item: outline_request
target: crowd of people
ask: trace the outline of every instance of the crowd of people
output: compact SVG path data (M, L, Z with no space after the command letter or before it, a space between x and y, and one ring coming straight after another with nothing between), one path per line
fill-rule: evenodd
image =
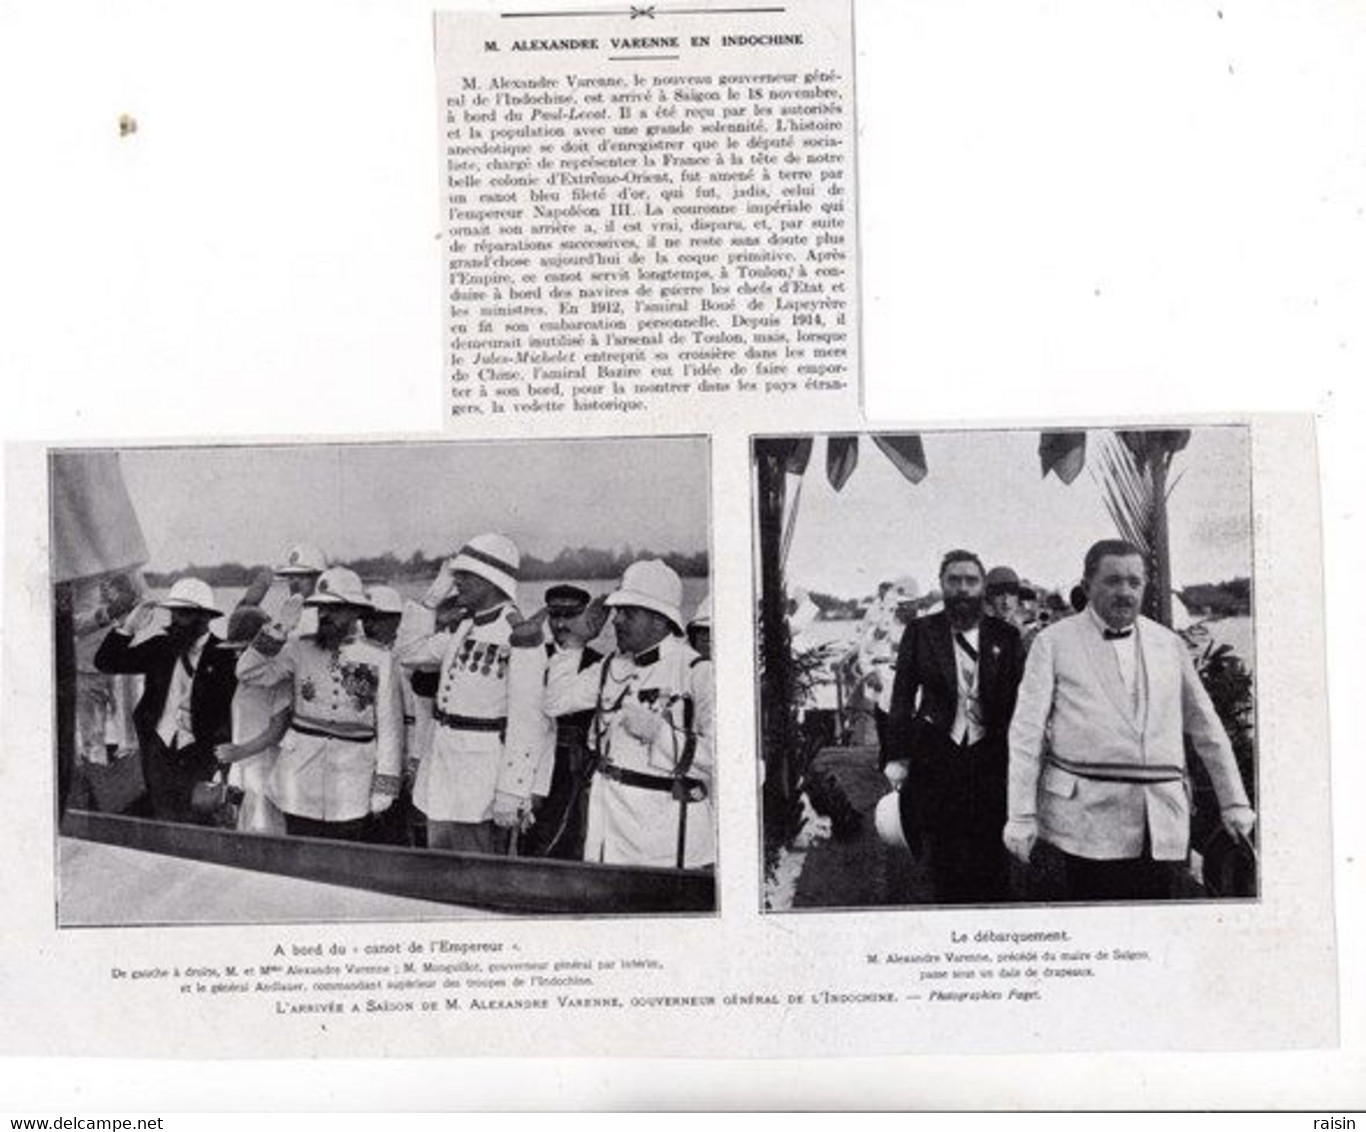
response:
M629 565L615 590L597 598L569 583L549 587L543 609L525 617L518 606L520 552L506 535L486 532L445 560L421 601L405 600L389 585L370 585L308 544L292 547L278 566L255 580L231 612L220 608L207 582L183 576L159 599L143 596L124 578L106 582L99 605L79 619L77 637L103 636L78 673L78 753L94 763L126 745L126 735L109 744L119 680L141 678L131 722L152 817L173 822L221 822L224 797L236 798L234 826L246 832L403 844L434 849L695 869L714 866L714 702L708 601L685 623L682 580L663 560L643 559ZM290 590L273 616L261 604L276 581ZM611 618L616 647L602 653L591 647ZM210 627L226 615L226 635L220 639Z
M1027 865L1041 840L1060 854L1067 898L1081 900L1162 899L1177 890L1176 870L1188 857L1191 813L1185 746L1187 739L1208 773L1228 835L1248 845L1256 820L1227 735L1179 635L1140 614L1148 581L1143 553L1126 541L1108 538L1093 545L1083 559L1083 579L1065 611L1035 600L1026 608L1018 575L1008 567L987 568L971 550L950 550L941 562L935 606L927 612L912 578L886 584L861 626L857 663L873 704L880 760L892 790L879 804L875 819L884 839L925 859L939 903L995 903L1008 899L1009 855Z

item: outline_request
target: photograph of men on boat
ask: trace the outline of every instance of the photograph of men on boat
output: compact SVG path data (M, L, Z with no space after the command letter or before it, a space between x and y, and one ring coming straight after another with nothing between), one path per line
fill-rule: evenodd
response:
M344 443L52 450L49 454L54 655L54 716L59 925L293 922L435 918L498 914L612 915L715 911L715 706L710 644L709 441L702 437L501 442Z
M1245 425L1187 428L1026 429L758 437L753 442L765 910L1255 899L1259 890L1250 437Z

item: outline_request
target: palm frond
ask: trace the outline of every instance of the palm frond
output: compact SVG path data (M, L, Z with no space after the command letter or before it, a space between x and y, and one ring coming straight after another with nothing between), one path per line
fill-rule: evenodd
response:
M1108 437L1100 453L1100 471L1092 473L1102 492L1103 501L1119 535L1139 548L1146 558L1151 558L1154 552L1158 502L1154 496L1152 475L1146 462L1141 463L1129 447Z

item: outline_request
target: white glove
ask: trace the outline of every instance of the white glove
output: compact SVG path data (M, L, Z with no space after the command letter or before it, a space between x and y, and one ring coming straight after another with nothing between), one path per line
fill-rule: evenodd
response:
M1256 820L1256 813L1251 807L1243 805L1234 805L1223 809L1221 813L1221 819L1224 826L1233 837L1249 840L1255 826Z
M275 620L276 625L286 636L296 629L302 616L304 599L302 595L296 594L290 594L283 602Z
M652 743L663 724L662 716L637 701L633 701L622 707L622 725L627 734L645 744Z
M1008 821L1003 832L1003 842L1008 851L1022 863L1028 864L1037 838L1037 821L1030 819Z
M908 762L904 760L892 760L887 763L883 769L884 775L893 788L899 790L908 777Z
M606 597L600 594L591 599L587 607L576 617L569 621L566 627L566 634L570 643L569 647L581 648L599 635L606 623L609 613L605 603Z
M438 573L426 592L421 603L429 609L434 609L450 595L454 585L452 559L443 559L439 568Z
M515 829L520 828L525 801L519 796L498 790L495 794L492 811L492 819L495 825L501 828Z
M394 797L386 793L372 792L370 799L370 813L373 815L378 815L383 813L389 809L393 803Z
M137 604L127 616L124 621L122 631L129 636L136 636L151 626L156 614L156 604L154 600L146 600Z

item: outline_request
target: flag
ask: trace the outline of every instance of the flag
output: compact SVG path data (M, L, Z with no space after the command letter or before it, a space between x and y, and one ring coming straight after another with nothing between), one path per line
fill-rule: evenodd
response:
M858 437L848 435L832 436L827 439L827 472L830 484L837 492L841 490L856 468L858 459Z
M117 452L92 450L53 453L49 463L52 518L52 582L57 583L134 568L148 561L146 542L123 480Z
M1082 431L1062 431L1058 432L1043 432L1040 439L1039 452L1043 477L1046 478L1050 471L1054 472L1064 484L1071 484L1078 476L1084 467L1086 450L1086 433Z
M927 462L920 434L874 434L873 441L904 477L913 484L919 484L927 475Z

